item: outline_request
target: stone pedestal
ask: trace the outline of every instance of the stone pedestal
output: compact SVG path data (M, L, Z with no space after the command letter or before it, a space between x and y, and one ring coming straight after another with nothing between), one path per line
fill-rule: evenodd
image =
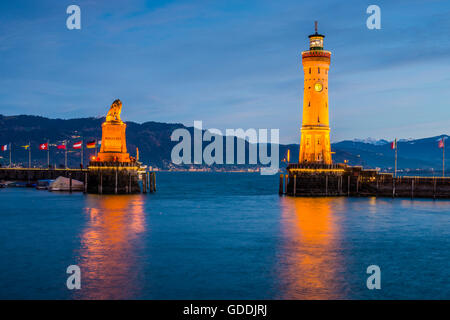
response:
M126 129L126 124L120 121L115 122L111 121L109 122L107 121L102 124L102 139L100 152L99 152L97 161L102 162L111 162L115 161L120 162L130 162L130 157L128 153L127 153L125 133Z

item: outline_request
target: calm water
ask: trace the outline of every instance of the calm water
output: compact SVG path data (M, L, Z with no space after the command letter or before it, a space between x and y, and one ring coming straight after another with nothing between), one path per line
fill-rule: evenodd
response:
M388 299L450 298L450 201L361 198L290 198L277 196L278 176L264 177L257 174L183 173L157 173L158 193L150 195L120 196L103 196L53 193L28 189L0 189L0 298L77 299L101 298L134 299ZM73 264L79 265L82 273L82 289L76 292L66 289L66 267ZM366 289L366 267L373 264L379 265L382 273L382 290Z

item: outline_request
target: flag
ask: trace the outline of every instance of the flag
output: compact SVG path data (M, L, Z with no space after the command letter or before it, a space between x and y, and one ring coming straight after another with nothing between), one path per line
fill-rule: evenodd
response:
M444 138L443 138L439 140L438 147L440 148L444 148Z
M391 149L397 149L397 140L395 139L391 144Z
M48 143L42 143L44 144L40 144L39 147L40 150L48 150Z
M96 146L96 140L91 140L93 141L88 141L86 145L88 149L89 148L95 148Z
M65 142L64 144L58 145L57 144L57 149L63 150L67 149L66 148Z
M73 149L81 149L82 147L82 141L78 142L74 144L73 145Z
M2 145L1 147L1 151L7 151L8 149L8 145Z
M29 145L23 145L25 146L20 146L26 149L27 149L31 146Z

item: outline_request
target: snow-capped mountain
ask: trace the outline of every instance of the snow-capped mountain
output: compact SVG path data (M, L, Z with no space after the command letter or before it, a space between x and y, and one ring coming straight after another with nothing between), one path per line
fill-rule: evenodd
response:
M354 139L350 141L375 145L381 145L388 144L389 142L389 141L382 139L376 139L369 137L370 138L362 139Z

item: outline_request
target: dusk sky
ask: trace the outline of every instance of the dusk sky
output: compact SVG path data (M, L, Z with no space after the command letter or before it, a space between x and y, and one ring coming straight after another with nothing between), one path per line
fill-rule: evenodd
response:
M116 1L51 1L21 0L0 2L0 114L8 115L27 114L58 118L104 116L115 98L123 101L122 119L135 122L155 121L193 125L193 120L203 120L204 128L279 128L281 143L299 143L303 87L301 52L308 49L308 35L314 32L314 20L319 20L319 32L325 35L325 49L332 51L331 68L329 75L329 99L332 141L359 138L418 138L450 133L450 1L326 1L250 1L146 1L138 0ZM81 7L81 30L67 30L66 25L66 9L71 3ZM381 7L381 30L368 30L366 8L373 3Z

